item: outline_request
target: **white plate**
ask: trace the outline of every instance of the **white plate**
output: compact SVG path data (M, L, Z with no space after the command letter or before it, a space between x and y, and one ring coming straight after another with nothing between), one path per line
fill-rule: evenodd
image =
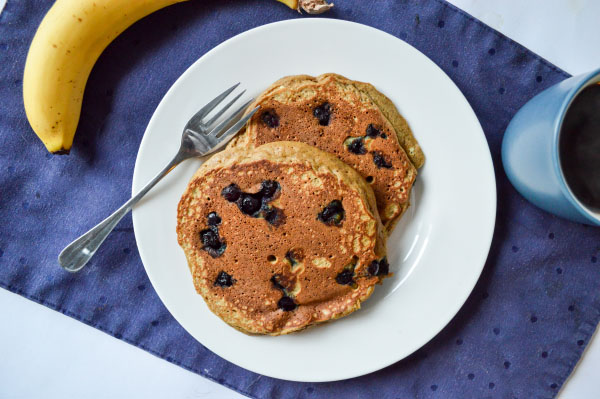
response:
M384 32L358 24L336 20L306 18L275 23L257 28L236 36L210 51L190 67L169 90L154 113L141 143L133 178L133 193L137 191L159 171L176 151L183 126L195 111L231 84L240 81L251 95L256 95L283 75L335 72L356 80L371 82L392 100L409 122L427 157L426 164L420 171L412 195L412 205L388 241L388 255L394 276L384 281L360 310L345 318L298 333L279 337L248 336L228 326L209 311L202 298L195 292L185 257L176 240L176 205L190 177L199 166L201 161L189 161L177 168L134 209L133 222L140 255L154 288L170 312L187 331L211 351L240 366L264 375L295 381L326 381L350 378L375 371L406 357L430 340L448 323L461 307L476 283L488 254L495 222L496 198L494 170L486 140L476 116L458 88L433 62L408 44Z

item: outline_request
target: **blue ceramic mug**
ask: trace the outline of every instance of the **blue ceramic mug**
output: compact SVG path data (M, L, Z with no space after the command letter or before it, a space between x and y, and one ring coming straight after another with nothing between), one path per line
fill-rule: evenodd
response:
M563 119L574 99L583 89L600 81L600 69L589 73L569 78L547 89L536 96L521 108L511 121L504 135L502 146L502 158L505 171L513 186L527 199L535 205L549 212L573 221L600 226L600 210L587 207L576 198L566 182L561 166L559 151L559 143Z

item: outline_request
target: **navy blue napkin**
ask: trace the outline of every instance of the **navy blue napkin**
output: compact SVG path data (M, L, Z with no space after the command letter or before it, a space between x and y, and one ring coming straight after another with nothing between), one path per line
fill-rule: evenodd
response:
M438 336L410 357L376 373L346 381L313 384L282 381L254 374L219 358L189 336L169 314L150 285L137 252L130 218L125 218L86 268L80 274L68 274L59 268L55 259L64 245L110 213L129 197L135 156L145 127L161 98L183 71L211 48L237 34L265 23L302 16L271 0L220 0L192 1L169 7L141 20L114 41L101 56L92 73L85 94L81 120L71 156L50 156L27 124L22 103L22 74L28 46L52 0L9 0L0 21L0 286L72 317L178 365L254 398L289 398L553 398L580 357L600 318L600 229L567 222L536 209L517 194L506 178L500 162L500 143L505 127L518 108L539 91L567 77L566 73L442 0L339 0L327 17L346 19L374 26L410 43L442 67L465 94L483 126L495 164L498 189L497 225L489 257L481 278L462 310ZM365 337L364 343L382 351L394 343L379 342L376 337Z

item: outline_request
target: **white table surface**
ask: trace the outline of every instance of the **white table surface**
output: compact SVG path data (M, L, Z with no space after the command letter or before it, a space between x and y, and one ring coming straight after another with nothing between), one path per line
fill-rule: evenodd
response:
M242 398L239 394L134 347L84 324L0 288L0 315L11 322L0 326L0 399L32 398L153 398L164 398L168 397L201 399ZM598 46L600 35L600 0L450 0L450 2L549 60L571 74L583 73L600 66L600 52ZM561 399L600 398L600 380L597 373L600 368L600 340L596 334L582 359L559 395ZM0 0L1 10L6 0Z

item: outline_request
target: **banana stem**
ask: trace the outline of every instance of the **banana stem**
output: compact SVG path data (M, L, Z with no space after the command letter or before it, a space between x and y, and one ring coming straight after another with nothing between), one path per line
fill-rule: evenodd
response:
M332 8L334 5L333 3L329 3L325 0L298 0L298 11L303 10L309 14L320 14L325 12Z

